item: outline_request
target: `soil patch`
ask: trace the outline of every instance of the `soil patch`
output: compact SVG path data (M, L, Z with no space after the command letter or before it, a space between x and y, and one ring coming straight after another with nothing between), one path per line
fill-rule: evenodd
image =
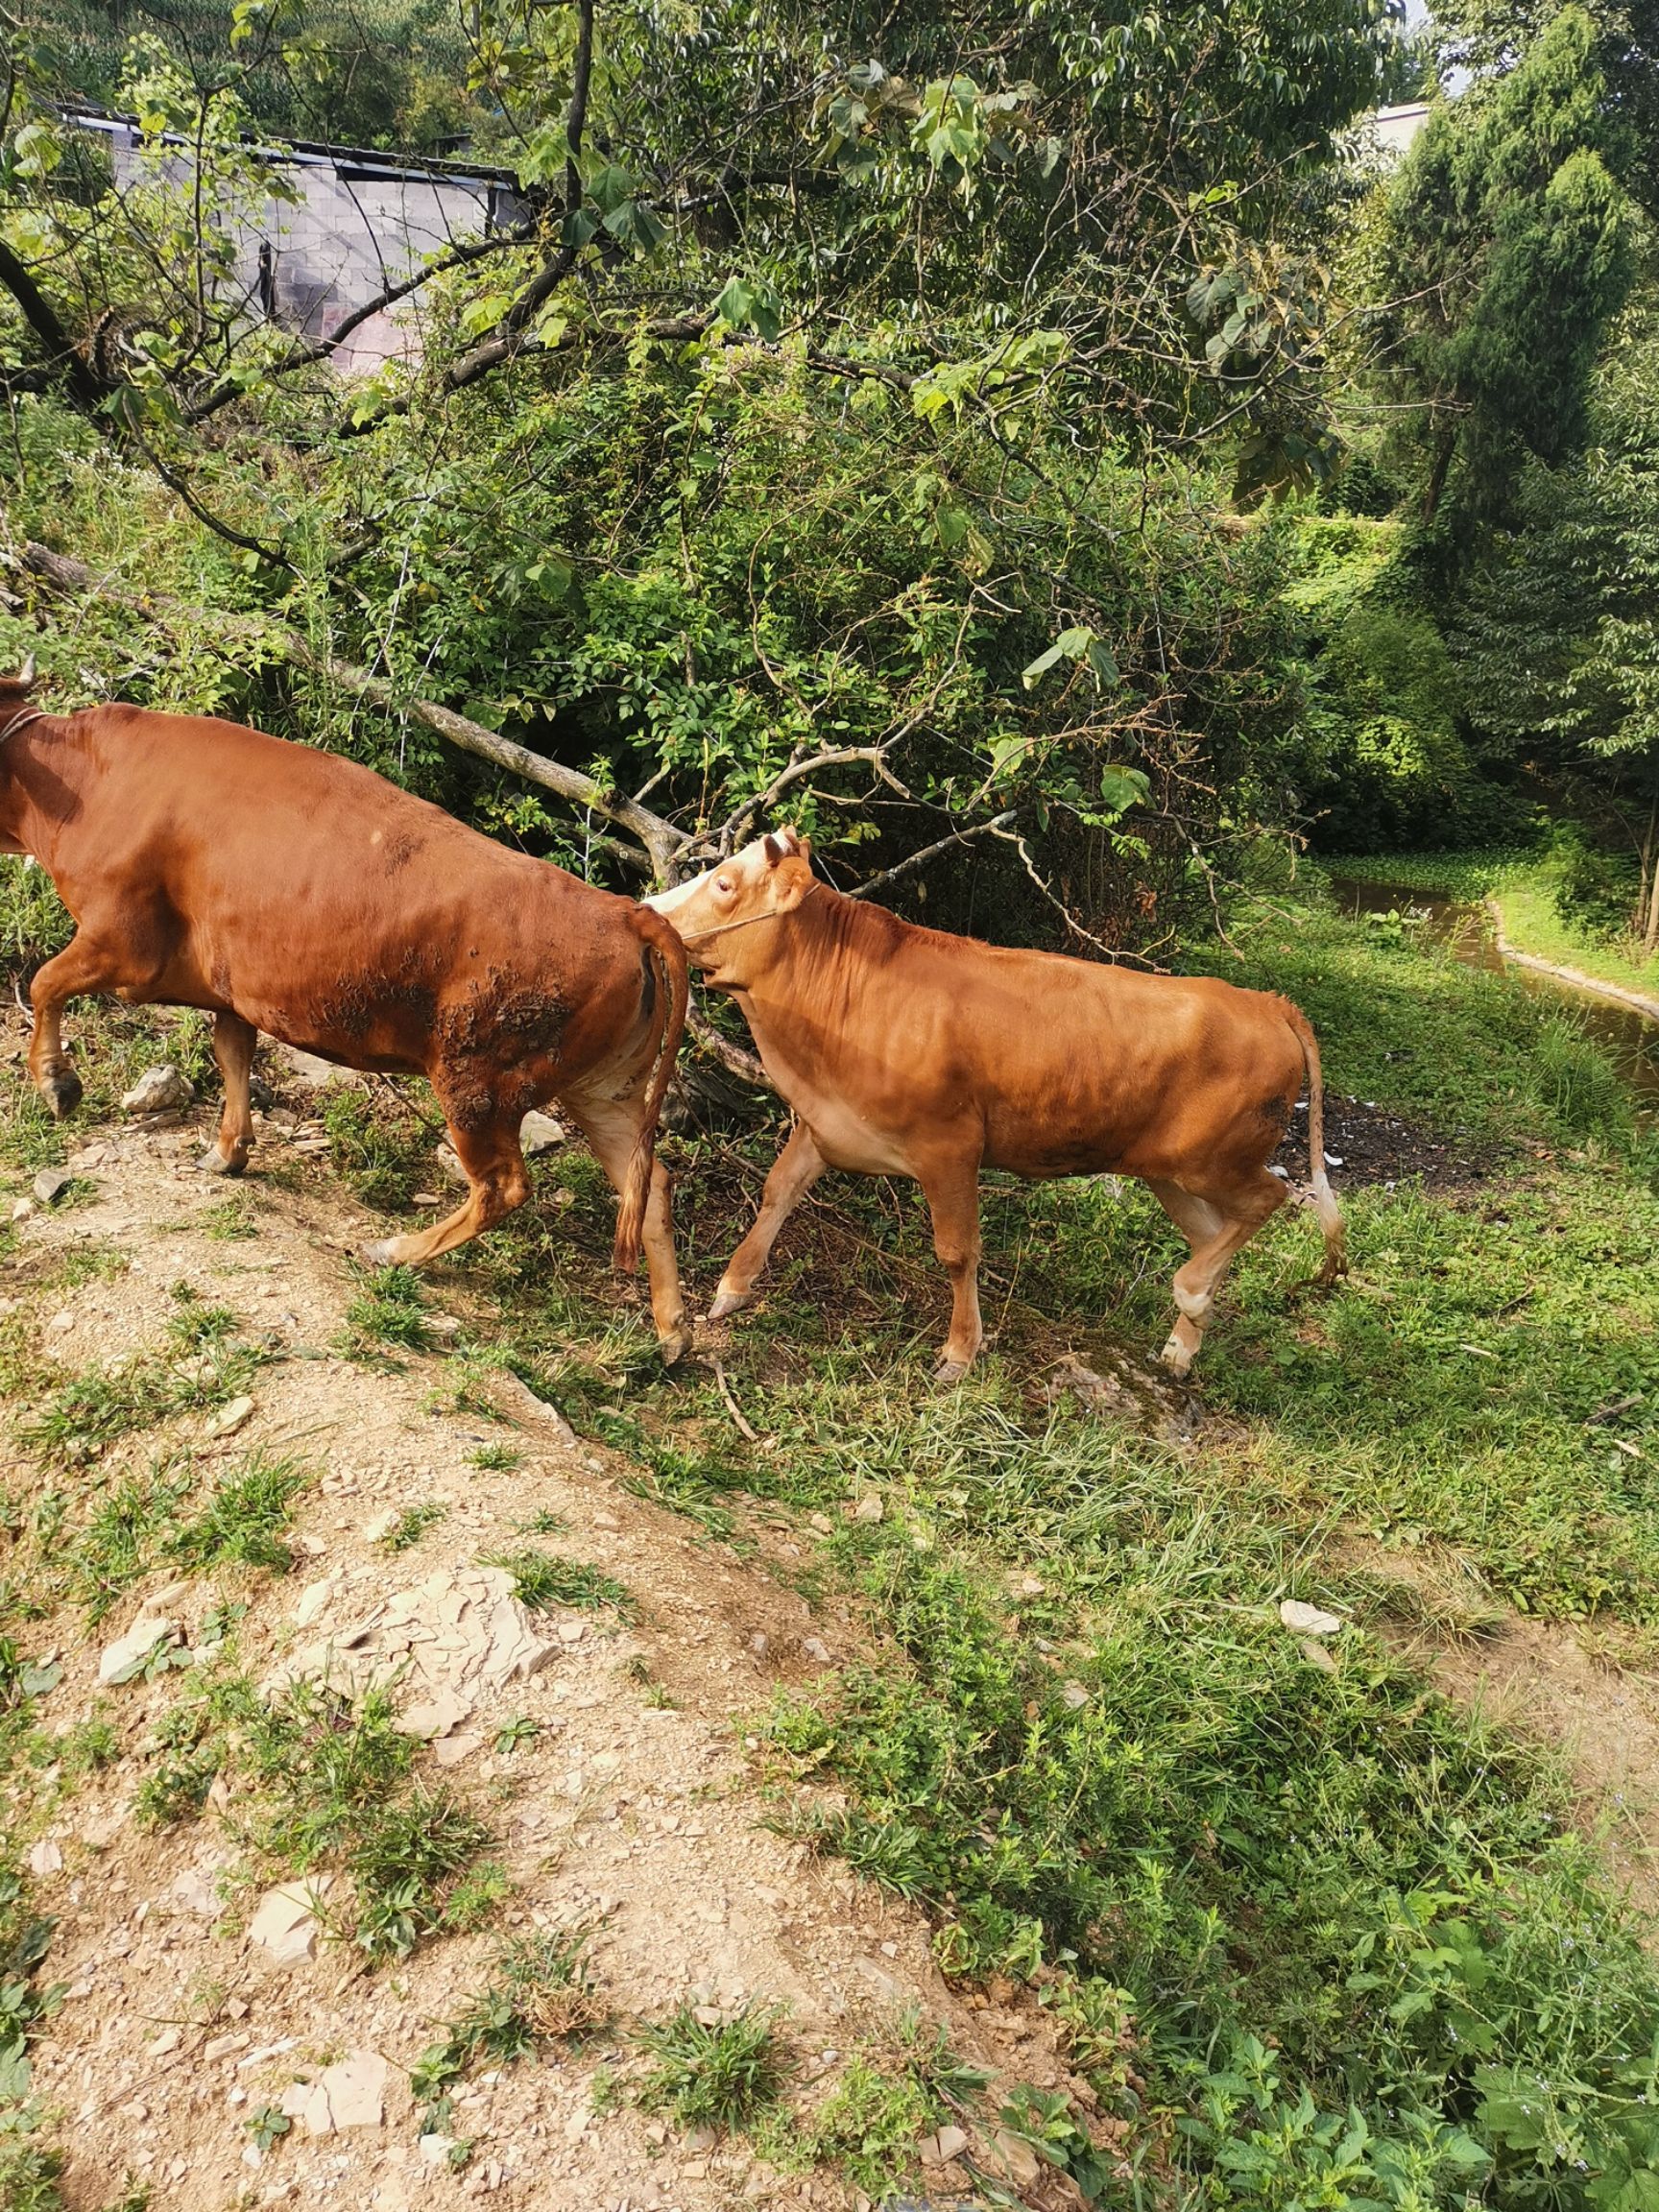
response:
M1429 1189L1453 1190L1484 1183L1502 1169L1504 1156L1501 1146L1482 1143L1461 1133L1445 1133L1349 1094L1325 1092L1325 1153L1338 1196L1344 1186L1392 1185L1411 1177ZM1274 1159L1296 1182L1305 1182L1308 1172L1307 1102L1297 1104L1290 1127Z

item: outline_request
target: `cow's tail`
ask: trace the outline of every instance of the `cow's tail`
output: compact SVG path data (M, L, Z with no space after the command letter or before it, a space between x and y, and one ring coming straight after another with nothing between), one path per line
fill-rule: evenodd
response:
M684 946L672 925L649 908L636 907L635 920L663 1015L656 1057L645 1102L645 1112L620 1195L613 1262L619 1271L631 1272L637 1266L651 1188L656 1140L664 1096L672 1074L685 1024L688 1002L687 966Z
M1324 1098L1320 1056L1313 1029L1298 1009L1290 1008L1291 1024L1301 1046L1309 1094L1310 1190L1324 1240L1325 1257L1316 1281L1326 1286L1347 1272L1343 1218L1327 1175L1324 1143Z

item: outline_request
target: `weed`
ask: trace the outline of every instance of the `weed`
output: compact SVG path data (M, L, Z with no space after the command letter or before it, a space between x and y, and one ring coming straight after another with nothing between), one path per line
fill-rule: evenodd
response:
M330 1142L333 1166L358 1196L383 1212L406 1213L414 1194L432 1172L432 1151L442 1124L418 1105L414 1094L380 1085L373 1092L343 1087L331 1088L323 1102L322 1118Z
M448 1510L447 1505L439 1501L428 1500L402 1509L394 1524L379 1540L381 1548L396 1554L414 1547L427 1531L445 1518Z
M347 1332L341 1342L349 1356L359 1356L378 1345L419 1352L427 1349L431 1340L430 1326L419 1281L412 1268L394 1266L380 1270L349 1303L346 1315Z
M493 1738L493 1748L499 1752L510 1754L521 1747L534 1743L543 1733L542 1724L530 1716L518 1716L502 1725Z
M111 1766L120 1756L120 1742L114 1727L106 1719L95 1713L93 1717L72 1727L60 1741L59 1752L65 1777L72 1781L84 1779Z
M512 1525L518 1533L536 1535L557 1535L565 1533L568 1526L562 1516L548 1508L541 1508L528 1517Z
M606 2015L585 1959L586 1932L541 1931L513 1940L491 1962L491 1978L439 2040L420 2057L410 2076L412 2093L427 2109L427 2127L448 2118L448 2094L471 2068L481 2063L507 2064L530 2055L542 2040L577 2037L599 2025Z
M269 2152L292 2130L293 2119L277 2105L267 2104L253 2112L245 2124L246 2130L256 2148L263 2152Z
M143 1780L132 1798L133 1813L141 1828L154 1831L180 1824L200 1815L220 1767L220 1758L216 1747L206 1746L169 1760Z
M706 2126L728 2131L752 2124L780 2101L791 2067L777 2033L780 2008L751 2004L726 2021L709 2023L699 2017L699 2008L685 2003L664 2021L640 2027L636 2039L656 2060L641 2081L637 2097L644 2109L668 2111L687 2130Z
M151 1569L192 1484L189 1470L155 1465L146 1475L123 1478L102 1498L66 1549L63 1565L67 1597L84 1607L88 1625L97 1625L120 1597Z
M763 2118L756 2132L756 2147L764 2158L786 2171L831 2164L861 2192L878 2200L916 2177L918 2141L937 2125L939 2114L918 2085L905 2075L885 2070L868 2055L854 2054L826 2099L805 2123L779 2106Z
M523 1450L505 1444L485 1444L468 1455L468 1463L479 1470L496 1472L514 1472L522 1466L524 1457Z
M242 1391L263 1357L252 1347L228 1341L236 1320L226 1309L185 1304L168 1324L167 1344L160 1352L81 1372L48 1393L34 1414L17 1426L18 1440L49 1466L70 1468L87 1464L118 1438L186 1412L214 1408Z
M611 1608L631 1619L637 1608L625 1585L593 1566L525 1547L510 1553L487 1555L479 1563L503 1569L513 1576L517 1598L530 1611L545 1611L557 1606L590 1609Z
M249 1455L238 1472L224 1479L210 1494L201 1512L179 1526L166 1541L167 1555L187 1568L203 1571L234 1564L282 1575L292 1566L291 1553L278 1533L286 1524L292 1500L307 1479L306 1471L296 1462L256 1452Z

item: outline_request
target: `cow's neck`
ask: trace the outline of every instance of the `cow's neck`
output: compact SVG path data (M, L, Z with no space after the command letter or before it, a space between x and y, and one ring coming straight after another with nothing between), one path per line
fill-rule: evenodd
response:
M74 724L55 716L49 721L37 718L34 709L20 709L0 724L0 850L28 853L49 868L58 832L76 810L84 748Z
M875 965L883 964L907 926L883 910L868 907L819 882L814 894L769 930L756 932L757 944L746 950L745 976L733 986L770 1073L775 1062L788 1056L792 1038L834 1034L857 1017L865 982Z

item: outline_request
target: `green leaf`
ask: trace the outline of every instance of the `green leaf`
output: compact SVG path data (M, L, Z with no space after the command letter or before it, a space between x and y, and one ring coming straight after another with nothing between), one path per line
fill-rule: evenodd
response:
M1022 672L1022 679L1025 688L1030 688L1064 658L1077 661L1085 658L1094 640L1094 632L1086 626L1075 626L1063 631L1052 644L1029 663Z

